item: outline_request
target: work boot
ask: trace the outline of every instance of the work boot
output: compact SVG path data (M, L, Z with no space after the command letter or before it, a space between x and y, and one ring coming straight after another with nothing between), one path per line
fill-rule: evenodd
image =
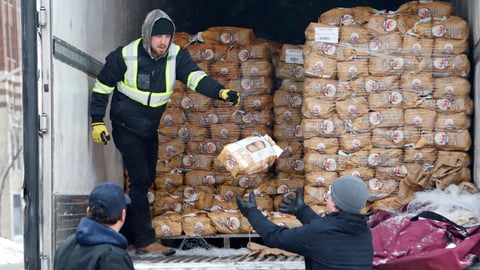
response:
M176 252L175 250L164 246L158 242L156 241L152 243L151 244L141 248L137 248L136 250L136 254L156 254L166 256L170 256L175 254Z

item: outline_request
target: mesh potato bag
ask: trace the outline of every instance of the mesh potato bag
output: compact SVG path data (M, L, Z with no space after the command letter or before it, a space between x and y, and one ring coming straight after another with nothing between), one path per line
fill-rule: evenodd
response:
M267 135L263 136L255 136L247 137L239 141L225 145L222 151L217 158L225 165L225 168L235 176L239 174L248 174L260 172L271 166L281 154L283 150Z

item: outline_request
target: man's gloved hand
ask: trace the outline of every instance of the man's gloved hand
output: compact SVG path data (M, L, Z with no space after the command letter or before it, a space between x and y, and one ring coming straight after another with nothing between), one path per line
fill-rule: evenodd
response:
M220 98L225 101L232 102L234 107L236 107L240 105L240 96L238 92L234 90L230 89L222 89L221 91L220 89L219 96Z
M106 145L108 140L110 140L110 136L108 131L104 122L95 122L91 124L92 128L92 136L93 140L97 143Z
M285 196L281 201L279 205L279 210L284 213L291 214L295 215L298 210L305 205L304 200L303 192L303 188L299 188L296 192L296 197L289 196Z
M254 191L251 191L249 194L249 199L248 201L244 201L239 194L236 195L236 199L237 205L239 209L243 216L247 217L247 212L248 214L249 209L254 208L256 209L257 208Z

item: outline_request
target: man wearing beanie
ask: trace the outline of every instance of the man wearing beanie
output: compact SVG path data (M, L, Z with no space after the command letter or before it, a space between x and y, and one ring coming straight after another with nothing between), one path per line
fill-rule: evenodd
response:
M175 251L160 244L156 239L152 225L147 193L155 180L158 148L158 128L161 117L174 90L174 81L179 80L194 91L214 99L223 100L234 106L240 105L240 94L232 89L227 89L200 69L187 51L172 42L175 31L175 24L164 11L157 9L148 13L142 25L141 37L124 46L119 47L107 55L105 64L98 76L92 92L90 107L92 138L96 143L105 144L110 140L109 132L104 121L105 113L111 94L110 115L113 140L122 157L124 167L128 173L129 181L128 191L132 202L128 208L126 222L122 231L136 248L136 253L150 253L164 255L173 255Z
M361 179L351 176L344 176L335 180L330 187L330 194L327 199L327 215L323 217L318 215L303 202L303 189L298 189L295 198L285 197L279 207L280 211L294 215L302 222L303 226L292 228L281 227L269 221L257 208L253 191L249 193L249 200L245 201L237 194L237 204L242 214L247 217L253 228L262 238L265 243L270 247L283 249L304 256L306 270L372 270L373 248L371 232L361 211L365 205L368 197L368 191L366 185Z

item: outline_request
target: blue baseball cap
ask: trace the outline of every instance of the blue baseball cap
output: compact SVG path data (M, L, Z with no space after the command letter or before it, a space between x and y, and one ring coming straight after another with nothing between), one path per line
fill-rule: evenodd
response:
M122 209L126 208L126 205L130 204L131 200L129 196L125 194L123 188L117 184L112 182L106 182L98 185L91 191L89 199L89 208L96 204L101 204L106 208L107 214L113 215L117 215L121 213Z

